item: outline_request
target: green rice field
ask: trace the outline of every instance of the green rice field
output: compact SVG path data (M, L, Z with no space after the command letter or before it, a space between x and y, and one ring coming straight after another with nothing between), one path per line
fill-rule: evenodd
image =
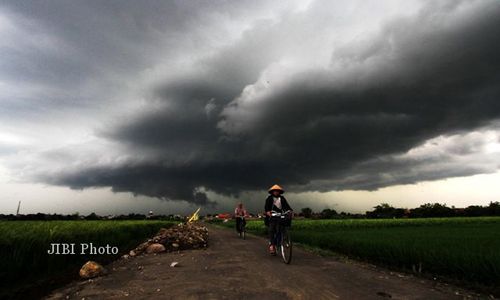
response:
M0 298L31 298L43 294L43 290L66 281L76 278L79 268L88 260L94 260L101 263L107 263L127 252L145 239L151 236L161 228L170 226L176 222L151 220L137 221L85 221L0 221ZM84 256L80 254L80 243L92 243L96 246L104 246L108 245L118 248L118 253L113 255L91 255L89 250ZM47 253L51 243L76 243L75 255L51 255Z
M359 219L337 220L321 220L299 219L293 221L292 228L292 238L295 242L321 249L337 252L351 257L413 271L436 275L445 275L446 277L490 286L500 286L500 217L485 217L463 218L449 218L403 219ZM266 228L261 220L247 222L247 231L262 235L266 234ZM224 226L233 227L233 221L224 224Z

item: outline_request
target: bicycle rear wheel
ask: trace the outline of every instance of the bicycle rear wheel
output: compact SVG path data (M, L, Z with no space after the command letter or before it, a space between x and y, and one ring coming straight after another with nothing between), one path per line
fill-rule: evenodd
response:
M244 227L242 223L243 222L240 222L237 227L238 231L238 233L239 237L244 239Z
M292 243L290 233L287 229L281 234L281 241L280 250L284 263L289 264L290 264L292 257Z

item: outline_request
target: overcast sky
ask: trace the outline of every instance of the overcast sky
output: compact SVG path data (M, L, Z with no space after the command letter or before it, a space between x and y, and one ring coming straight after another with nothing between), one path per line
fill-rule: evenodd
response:
M201 205L205 212L228 211L241 200L253 211L261 210L267 188L276 182L284 186L294 209L309 206L317 210L328 207L348 211L364 211L383 201L407 208L434 201L459 206L500 201L500 56L500 2L496 0L456 1L249 1L0 1L0 213L14 213L19 200L23 201L21 212L101 213L106 214L137 212L186 213Z

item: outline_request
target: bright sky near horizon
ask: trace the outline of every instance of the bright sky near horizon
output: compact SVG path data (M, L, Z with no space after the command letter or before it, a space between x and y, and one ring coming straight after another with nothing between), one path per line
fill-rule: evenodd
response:
M293 206L298 209L308 206L318 210L329 207L340 211L363 212L384 201L398 207L413 207L433 201L461 207L500 200L500 59L500 2L495 0L377 1L142 1L0 1L0 213L15 213L18 201L22 201L21 212L120 214L134 212L186 213L201 205L205 212L230 211L237 201L244 201L252 211L260 211L269 185L282 183Z

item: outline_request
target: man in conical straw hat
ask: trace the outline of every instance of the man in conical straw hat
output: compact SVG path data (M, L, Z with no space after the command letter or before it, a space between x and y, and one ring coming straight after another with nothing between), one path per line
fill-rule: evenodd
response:
M291 214L292 209L283 195L284 191L279 185L275 184L268 191L270 195L267 198L265 204L266 219L268 224L269 240L269 251L271 255L276 255L276 244L275 235L277 228L279 224L279 220L271 218L271 212L274 211L282 213L289 211Z

